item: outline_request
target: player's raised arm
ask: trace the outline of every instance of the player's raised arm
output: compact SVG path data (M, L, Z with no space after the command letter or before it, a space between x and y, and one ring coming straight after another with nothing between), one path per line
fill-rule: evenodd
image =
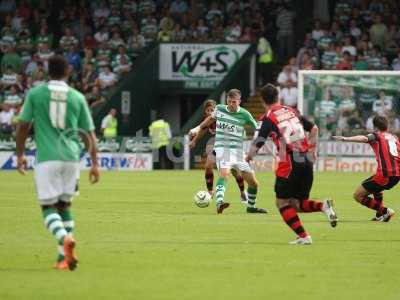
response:
M203 137L206 133L207 132L207 128L200 129L200 127L198 126L189 131L189 135L192 139L189 144L189 146L192 150L196 145L197 141ZM199 127L197 131L195 132L191 130L193 130L197 128L198 127Z
M368 143L376 139L374 134L370 134L366 136L365 135L361 135L348 137L340 136L333 136L332 138L337 141L355 142L358 143Z

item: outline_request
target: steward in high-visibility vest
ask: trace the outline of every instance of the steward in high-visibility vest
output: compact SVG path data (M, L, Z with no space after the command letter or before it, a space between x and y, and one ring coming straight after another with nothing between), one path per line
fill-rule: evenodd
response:
M258 41L257 47L258 59L258 83L259 85L263 85L270 82L272 78L272 71L273 55L273 51L271 46L269 42L265 37L261 36Z
M116 113L117 113L116 109L112 108L107 116L104 117L101 124L102 133L105 138L116 138L117 136L117 132L118 122L116 118Z
M171 136L170 124L162 119L160 119L155 121L149 126L149 136L151 137L152 141L152 145L154 149L158 149L162 147L163 146L167 146L169 143Z
M261 63L271 63L273 60L273 53L272 48L269 42L266 38L262 37L261 37L258 42L257 49L259 56L258 62Z

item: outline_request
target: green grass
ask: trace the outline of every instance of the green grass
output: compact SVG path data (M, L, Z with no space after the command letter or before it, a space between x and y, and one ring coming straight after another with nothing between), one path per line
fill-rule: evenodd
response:
M0 172L0 299L172 299L176 300L187 299L325 299L400 299L400 222L397 217L388 223L376 223L368 221L374 213L352 201L352 191L367 174L318 173L316 177L312 195L320 198L330 195L335 199L340 221L335 229L331 228L322 214L301 214L305 227L312 235L315 244L308 246L291 246L286 243L296 237L282 221L273 201L273 174L257 173L261 185L258 204L270 210L269 215L248 215L239 201L236 184L229 182L227 196L232 206L222 215L216 215L214 205L204 209L198 208L192 202L193 194L203 188L203 173L199 171L185 172L146 172L103 172L100 185L88 186L86 172L81 176L81 196L74 200L74 210L80 267L74 272L56 271L51 268L56 256L56 244L44 227L34 193L32 174L23 177L11 172ZM385 203L400 212L399 190L395 188L385 194Z

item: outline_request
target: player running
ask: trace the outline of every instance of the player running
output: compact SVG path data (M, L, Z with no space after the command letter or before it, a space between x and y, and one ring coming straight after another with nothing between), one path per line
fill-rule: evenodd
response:
M318 127L314 124L299 114L297 111L290 107L278 104L278 91L276 87L271 84L267 84L261 90L262 97L266 110L258 136L253 142L246 160L250 161L270 136L277 148L278 154L278 165L276 171L275 194L276 192L276 204L284 221L299 237L289 244L307 245L312 243L312 238L305 230L298 216L297 212L324 212L333 227L337 225L337 217L333 207L332 199L321 202L308 199L313 182L313 164L318 138ZM309 138L306 137L305 131L309 132Z
M205 179L208 192L213 196L213 190L214 174L213 170L215 163L215 156L213 148L215 139L216 128L216 124L214 121L209 127L202 130L195 134L192 133L198 131L198 128L195 128L189 131L189 135L193 137L189 145L190 148L194 148L198 140L203 137L207 134L212 137L206 146L205 152L206 156L205 169ZM240 190L240 195L242 203L247 201L247 196L245 190L243 177L239 174L232 168L232 174L235 178L237 183ZM214 111L216 106L216 102L214 100L210 99L205 101L203 106L204 108L203 114L204 114L203 120L210 116Z
M25 175L26 161L24 156L25 142L33 121L37 151L37 163L34 169L36 189L44 220L45 225L57 241L59 254L55 268L73 270L77 267L78 261L75 252L76 242L73 237L74 221L70 209L72 198L75 193L80 163L80 148L77 135L82 133L87 148L90 153L92 164L89 174L90 183L96 183L99 179L99 174L97 162L96 143L93 121L85 98L81 93L67 85L66 81L68 77L68 64L63 56L55 55L49 59L49 71L50 81L31 89L28 93L19 120L16 139L17 165L20 173Z
M227 180L232 169L241 173L248 185L247 194L248 199L247 204L247 213L267 213L266 209L256 208L256 200L258 184L254 172L249 163L244 160L244 152L243 145L245 134L244 125L250 125L254 130L256 127L256 122L248 111L240 107L241 99L241 92L235 88L227 92L227 105L217 105L213 113L202 122L198 127L199 131L207 129L214 123L216 124L216 130L214 148L217 167L219 171L219 177L216 186L216 197L217 213L221 214L230 204L224 201Z
M371 220L382 222L388 222L395 213L393 209L384 206L383 201L383 191L392 189L400 180L400 157L399 153L400 149L400 143L398 138L388 132L388 121L386 117L382 116L375 116L373 119L373 124L376 130L372 134L348 137L338 136L333 136L334 140L341 141L367 143L371 146L375 154L376 160L378 164L376 174L362 182L362 184L358 187L354 193L354 199L362 205L367 207L376 211L376 216ZM372 194L373 198L368 196Z

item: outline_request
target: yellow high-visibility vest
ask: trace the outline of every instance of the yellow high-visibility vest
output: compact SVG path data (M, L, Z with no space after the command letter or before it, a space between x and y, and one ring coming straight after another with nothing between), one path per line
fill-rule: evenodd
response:
M103 132L104 137L109 138L115 138L117 135L117 119L112 117L110 117L107 123L107 127L104 130L104 134Z
M169 144L170 134L170 127L168 123L163 120L155 120L149 127L149 134L152 139L152 144L153 148L157 149L163 146L165 146Z
M272 48L269 42L264 38L260 38L260 39L257 46L257 50L259 54L259 60L258 58L259 63L271 63L273 59L273 53Z

